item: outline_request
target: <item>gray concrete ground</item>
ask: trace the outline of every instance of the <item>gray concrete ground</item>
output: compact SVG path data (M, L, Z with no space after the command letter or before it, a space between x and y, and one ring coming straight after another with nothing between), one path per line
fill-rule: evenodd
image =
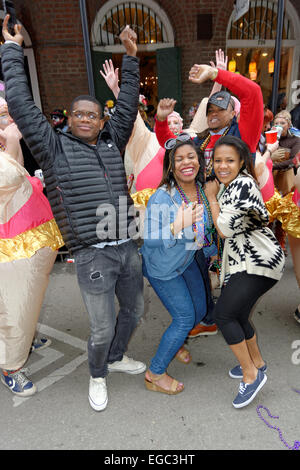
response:
M143 374L137 376L115 373L108 376L109 405L105 411L98 413L92 410L88 402L88 387L89 377L86 350L86 342L89 332L88 321L77 284L74 265L59 261L55 264L40 317L39 331L52 339L52 345L43 351L32 353L28 362L32 380L37 384L39 391L35 396L27 399L16 397L1 384L0 389L1 410L0 449L51 450L219 450L283 450L287 448L280 439L278 430L270 428L259 418L257 411L259 404L267 407L272 415L277 415L280 419L270 418L265 410L261 415L273 426L281 428L283 439L292 447L295 440L300 440L300 394L293 389L300 391L300 325L296 323L292 315L299 302L300 296L289 254L283 279L262 300L257 307L253 319L257 329L262 354L268 365L268 381L257 397L248 407L238 410L234 409L231 403L237 392L239 381L229 378L228 371L236 362L220 334L189 340L188 345L193 357L192 363L186 366L174 359L167 372L185 383L185 392L174 397L145 390ZM146 309L144 319L131 340L127 354L148 364L169 321L169 316L145 279L145 297Z

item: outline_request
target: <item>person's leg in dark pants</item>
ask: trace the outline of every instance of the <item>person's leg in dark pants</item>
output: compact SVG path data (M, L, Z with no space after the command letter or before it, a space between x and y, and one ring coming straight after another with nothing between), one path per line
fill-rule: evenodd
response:
M132 374L142 373L147 367L142 362L127 358L124 354L133 331L143 313L143 280L141 268L141 260L134 242L129 241L122 244L109 246L102 248L91 247L75 253L75 258L78 280L84 302L89 315L91 332L88 342L88 357L90 373L89 393L88 397L91 407L98 412L106 408L108 401L106 381L106 376L108 372L108 366L110 372L124 372ZM115 295L117 295L120 305L118 320L115 309ZM108 357L112 357L112 363L108 365Z
M257 368L263 364L263 360L260 354L256 340L255 332L249 320L252 309L258 299L274 285L276 281L270 278L249 274L245 271L231 276L229 282L223 289L216 305L215 312L216 322L222 333L227 343L237 358L243 370L243 378L244 382L249 383L253 382L257 374Z
M126 350L132 334L144 312L143 281L141 254L139 256L135 242L131 241L120 245L117 248L120 257L121 269L116 284L115 292L118 300L120 309L117 317L114 337L109 351L108 360L109 363L121 360Z
M129 339L143 312L143 280L141 270L141 261L132 241L116 246L108 246L104 248L87 248L75 253L75 257L78 280L82 296L89 314L91 332L88 343L89 366L91 377L105 377L107 373L107 363L111 348L112 350L111 362L117 357L121 359L127 347ZM120 307L120 321L116 329L117 315L115 309L115 294L119 295ZM122 292L122 278L127 278L127 304L125 296ZM125 261L128 262L128 270L126 271Z
M227 284L224 288L218 300L215 311L216 321L227 343L239 362L240 370L243 380L240 384L238 392L232 403L235 408L241 408L251 403L266 381L267 377L264 372L258 365L262 364L263 360L259 351L254 330L249 320L250 313L257 300L275 284L275 280L262 276L253 275L246 272L241 272L231 276Z

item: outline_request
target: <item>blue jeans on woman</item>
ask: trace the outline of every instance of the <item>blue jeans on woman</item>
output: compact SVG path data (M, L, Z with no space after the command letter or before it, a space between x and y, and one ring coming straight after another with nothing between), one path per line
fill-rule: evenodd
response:
M195 259L181 275L169 280L162 280L155 278L149 276L144 262L143 263L143 274L148 280L161 301L172 317L172 322L163 335L156 353L151 362L150 371L155 374L161 374L165 372L169 364L179 349L183 344L189 332L194 326L202 320L206 313L206 296L205 287L199 267Z

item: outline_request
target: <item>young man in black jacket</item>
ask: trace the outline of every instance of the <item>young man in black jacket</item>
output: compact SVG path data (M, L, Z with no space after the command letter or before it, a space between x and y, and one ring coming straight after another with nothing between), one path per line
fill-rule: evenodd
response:
M23 39L20 26L16 24L14 34L10 34L7 29L9 15L5 17L2 31L5 42L1 49L2 69L4 77L9 111L33 155L43 172L49 201L66 245L75 258L78 280L84 302L89 315L91 332L88 342L88 353L90 374L89 401L93 409L100 411L107 407L106 375L110 372L117 371L132 374L142 373L146 367L142 362L136 361L124 355L131 336L143 313L143 281L140 256L133 238L136 233L136 227L134 219L133 202L128 194L124 167L121 155L131 134L138 108L139 90L139 65L137 57L136 34L127 26L119 36L127 52L123 58L121 90L113 117L103 125L100 104L92 97L84 95L76 98L72 103L68 121L69 133L55 132L45 117L33 102L24 69L24 59L22 47ZM114 304L115 294L119 300L120 310L117 316Z

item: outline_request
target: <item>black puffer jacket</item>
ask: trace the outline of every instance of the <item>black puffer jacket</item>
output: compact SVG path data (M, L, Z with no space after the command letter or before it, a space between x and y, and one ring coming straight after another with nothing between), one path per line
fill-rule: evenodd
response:
M40 110L34 104L28 85L24 67L23 49L15 43L6 43L1 48L1 58L9 112L18 126L26 143L43 172L47 189L47 194L56 220L68 249L72 251L98 243L102 240L109 241L131 237L136 233L133 212L133 202L128 193L124 166L121 155L131 134L138 108L139 86L139 67L137 58L125 55L123 59L121 88L114 115L105 125L99 135L97 145L93 146L86 143L69 133L56 133Z

